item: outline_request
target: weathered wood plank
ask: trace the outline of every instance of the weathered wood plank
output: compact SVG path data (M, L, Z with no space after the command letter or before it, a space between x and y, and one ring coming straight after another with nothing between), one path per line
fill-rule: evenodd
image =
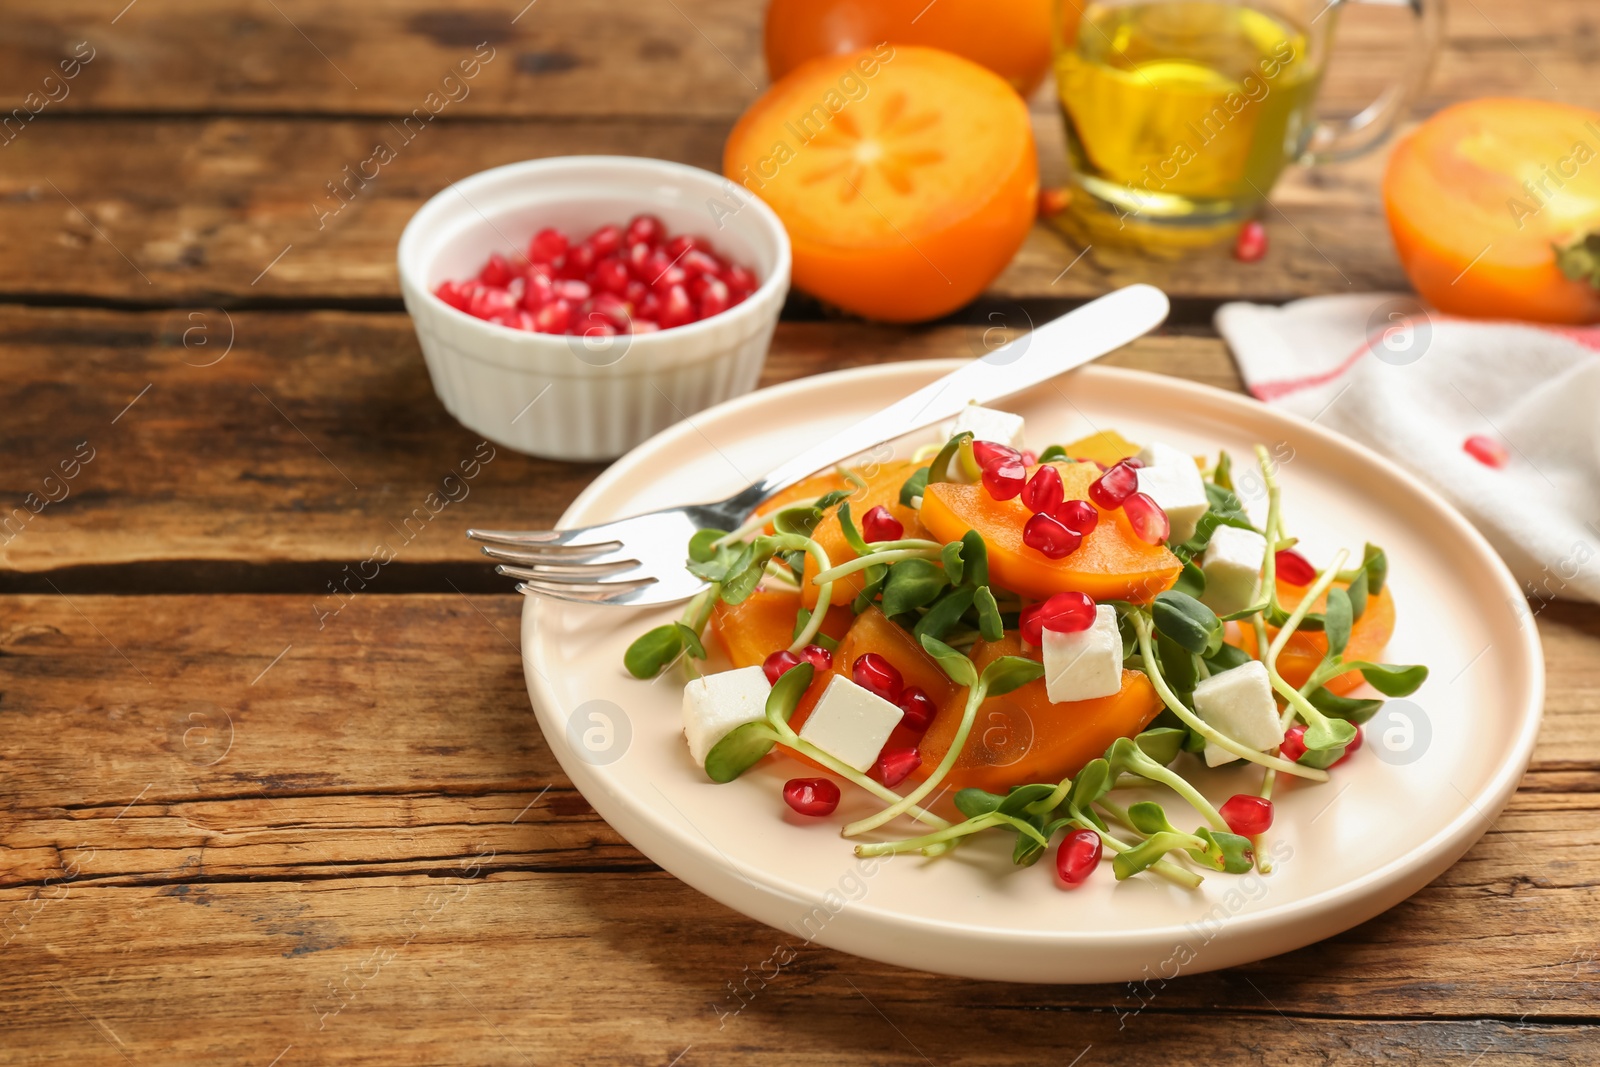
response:
M397 543L396 574L415 564L482 561L461 533L469 526L520 528L552 522L601 467L548 462L488 448L453 420L434 397L408 318L401 314L164 312L135 313L5 308L0 309L0 357L11 403L0 437L0 561L15 571L32 572L133 561L337 562L322 572L284 575L291 588L321 591L345 563L367 559L380 538ZM840 323L783 324L774 346L767 382L884 360L971 355L981 351L980 326L907 330ZM1227 387L1237 384L1232 362L1216 339L1173 336L1144 339L1110 361L1165 371ZM424 526L411 517L446 475L485 458L466 495ZM78 462L76 479L63 479L60 464ZM104 574L62 588L94 588Z
M409 135L387 120L169 119L45 119L5 148L7 165L0 179L0 294L123 300L159 304L278 299L315 303L336 300L398 300L394 249L405 223L423 201L450 183L485 168L532 157L580 153L649 155L718 170L728 122L679 119L441 123ZM1262 263L1239 264L1222 248L1161 260L1100 243L1077 262L1086 242L1040 224L988 294L993 300L1081 299L1133 281L1151 281L1179 298L1213 302L1238 297L1279 300L1325 292L1405 287L1391 250L1375 188L1382 160L1371 158L1287 176L1266 219L1273 249ZM1064 181L1062 133L1053 115L1035 116L1044 181ZM367 182L354 171L382 142L396 157ZM716 233L708 210L706 233Z
M508 0L463 8L428 0L389 0L357 7L295 0L232 3L225 18L197 20L181 0L143 0L122 16L84 0L9 14L0 56L0 103L21 106L28 93L55 93L48 112L245 111L407 115L431 92L443 92L442 79L486 42L493 56L446 107L449 115L698 115L732 119L768 84L761 48L763 4L736 0L682 0L669 5L609 0ZM1600 52L1594 14L1584 0L1529 4L1508 0L1446 0L1442 53L1420 105L1427 111L1465 97L1502 94L1556 97L1600 107L1600 91L1586 74ZM1331 71L1333 104L1363 105L1408 60L1409 20L1401 13L1356 7L1343 11ZM63 89L43 81L85 40L95 56ZM1048 88L1036 100L1041 110L1051 106Z

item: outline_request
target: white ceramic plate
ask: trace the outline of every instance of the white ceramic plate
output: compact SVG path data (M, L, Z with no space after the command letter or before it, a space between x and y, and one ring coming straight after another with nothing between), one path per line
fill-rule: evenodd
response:
M678 613L573 606L529 598L521 634L527 681L540 726L567 774L599 813L645 855L696 889L779 930L788 944L806 940L907 967L987 979L1045 982L1120 981L1216 969L1287 951L1347 929L1398 903L1444 871L1486 830L1516 788L1532 752L1543 702L1543 656L1515 582L1484 539L1442 499L1380 457L1338 436L1239 396L1161 376L1091 366L1006 404L1026 417L1030 443L1064 442L1109 426L1137 441L1157 438L1201 454L1225 447L1239 460L1259 441L1279 454L1287 524L1314 561L1370 540L1386 548L1399 622L1386 659L1429 664L1433 674L1398 715L1368 724L1366 745L1322 786L1298 781L1280 789L1267 851L1277 859L1272 875L1212 875L1193 893L1145 875L1117 884L1107 864L1076 890L1059 888L1050 857L1025 870L1009 863L1009 840L975 841L944 857L859 861L837 831L848 814L868 811L864 801L848 801L833 819L807 820L788 812L779 787L799 767L774 756L733 784L714 785L692 763L681 735L677 672L647 683L628 677L620 662L632 638ZM661 433L613 465L573 502L560 525L586 524L680 502L718 498L748 483L803 445L875 410L956 366L934 361L876 366L795 381L723 404ZM1259 782L1258 771L1237 767L1199 773L1202 788L1216 803ZM1260 520L1266 499L1242 481L1241 494ZM908 439L902 452L932 436Z

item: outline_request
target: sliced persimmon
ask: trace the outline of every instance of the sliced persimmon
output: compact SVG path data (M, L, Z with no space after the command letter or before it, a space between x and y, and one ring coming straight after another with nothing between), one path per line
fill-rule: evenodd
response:
M1129 441L1115 430L1101 430L1063 446L1067 454L1074 459L1089 459L1110 467L1125 458L1137 455L1141 447Z
M942 707L959 691L936 662L924 651L915 637L885 616L874 606L855 618L833 657L833 669L818 676L811 684L790 719L790 726L798 731L810 714L832 675L837 674L849 678L856 658L868 651L882 656L899 671L905 686L917 686L927 693L937 706ZM909 747L918 744L918 735L904 726L897 726L886 743L886 747ZM819 765L785 748L786 753L812 766ZM829 622L836 613L844 609L834 608L829 614Z
M988 698L979 708L968 740L946 780L952 791L971 786L1002 793L1014 785L1038 782L1055 782L1073 774L1100 755L1119 737L1135 735L1160 713L1161 702L1146 674L1124 669L1119 693L1094 700L1051 703L1042 677L1003 696ZM945 755L960 724L967 697L966 689L957 689L941 702L939 713L920 744L922 763L917 774L926 776ZM978 642L971 656L979 671L1001 656L1022 654L1019 636L1010 632L996 643Z
M1379 595L1369 596L1365 612L1352 626L1351 635L1344 657L1347 661L1364 660L1378 662L1393 633L1395 621L1395 610L1390 590L1386 587ZM1285 681L1297 688L1303 686L1329 649L1325 633L1297 630L1289 639L1277 660L1278 671ZM1335 694L1346 694L1361 685L1364 679L1359 671L1349 671L1330 680L1325 687ZM1286 610L1293 611L1304 597L1305 589L1279 581L1277 585L1279 602ZM1253 657L1259 657L1253 627L1241 627L1239 647ZM1314 601L1311 610L1321 612L1327 597L1324 593ZM1269 642L1278 629L1268 626ZM1348 583L1336 582L1341 587Z
M1123 510L1101 511L1099 521L1077 550L1062 559L1052 560L1022 542L1023 528L1030 514L1020 497L1005 501L996 500L981 483L967 484L942 482L929 485L923 495L920 519L932 537L947 544L975 529L987 543L991 581L996 585L1039 601L1060 592L1079 591L1097 600L1114 599L1145 602L1172 585L1182 568L1179 560L1163 546L1147 544L1136 536ZM1087 489L1100 473L1093 463L1054 463L1061 474L1067 498L1087 499Z
M865 486L855 488L849 500L853 521L859 532L862 516L876 506L884 506L903 525L905 538L925 538L929 536L918 517L916 510L899 503L900 489L920 465L910 461L897 461L882 465L874 471L863 471ZM836 566L858 557L845 538L836 508L828 513L813 532L813 539L823 548L832 564ZM831 598L833 605L849 604L865 586L865 572L857 572L834 582ZM818 572L815 560L807 555L802 590L803 603L808 607L816 605L819 589L812 581Z
M848 488L850 484L836 469L812 475L772 495L757 508L754 514L770 515L789 505L811 502L837 490ZM770 520L764 532L773 533L773 528Z
M801 606L799 590L780 587L764 587L757 590L738 605L730 605L719 601L711 613L711 632L736 668L761 665L772 652L789 647L792 641L795 622ZM832 608L824 617L819 632L840 641L852 626L853 616L848 608Z

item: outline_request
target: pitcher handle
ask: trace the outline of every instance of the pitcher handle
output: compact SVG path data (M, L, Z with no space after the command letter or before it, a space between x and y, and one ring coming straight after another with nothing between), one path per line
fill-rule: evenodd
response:
M1326 17L1337 8L1355 4L1408 8L1414 17L1417 45L1408 57L1405 71L1385 88L1383 92L1363 110L1347 119L1338 121L1319 120L1308 140L1300 161L1314 165L1352 158L1375 148L1391 134L1425 80L1431 67L1441 33L1440 0L1331 0L1316 19Z

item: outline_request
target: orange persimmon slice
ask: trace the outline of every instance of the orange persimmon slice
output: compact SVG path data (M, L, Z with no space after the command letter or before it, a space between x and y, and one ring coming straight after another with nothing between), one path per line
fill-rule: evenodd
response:
M1393 633L1395 621L1394 602L1386 586L1380 594L1369 597L1365 612L1353 625L1344 657L1347 661L1366 660L1378 663ZM1304 684L1328 651L1326 633L1297 630L1289 639L1277 660L1278 673L1291 685L1298 688ZM1325 687L1335 694L1346 694L1362 684L1363 678L1359 671L1349 671L1330 680ZM1279 602L1287 611L1293 611L1304 597L1305 589L1279 581L1277 585ZM1253 657L1259 657L1253 627L1241 627L1239 647ZM1314 601L1311 610L1320 612L1324 609L1326 594ZM1278 629L1268 626L1269 642L1276 634ZM1348 583L1335 582L1342 587Z

